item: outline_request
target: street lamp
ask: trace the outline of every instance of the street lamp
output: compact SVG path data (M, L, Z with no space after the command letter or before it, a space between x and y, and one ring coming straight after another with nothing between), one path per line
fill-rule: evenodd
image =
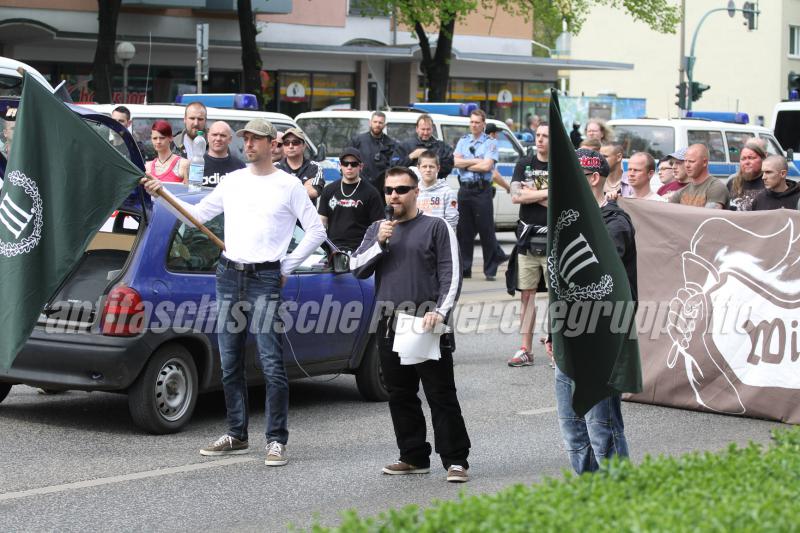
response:
M119 43L116 48L116 57L118 62L122 64L123 68L123 103L127 103L128 83L128 68L136 52L135 46L131 42L125 41Z

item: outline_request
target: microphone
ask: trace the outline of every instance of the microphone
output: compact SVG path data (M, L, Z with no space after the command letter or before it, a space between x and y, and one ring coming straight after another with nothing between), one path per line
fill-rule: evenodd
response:
M386 221L392 221L394 217L394 208L389 204L388 203L385 207L384 212L384 216ZM389 239L387 238L386 243L387 248L389 244Z

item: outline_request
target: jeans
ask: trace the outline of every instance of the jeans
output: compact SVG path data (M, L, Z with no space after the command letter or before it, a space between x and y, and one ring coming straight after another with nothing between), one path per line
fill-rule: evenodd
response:
M557 368L555 372L555 380L556 400L560 429L571 464L576 473L590 472L598 470L600 461L616 455L623 457L629 456L627 442L625 437L621 409L621 397L617 395L606 398L594 405L584 417L577 416L572 407L572 380Z
M436 453L440 455L443 466L447 469L454 464L469 468L467 458L471 446L458 400L455 386L451 343L448 335L443 335L440 344L441 359L437 361L432 360L412 365L400 365L399 355L392 351L394 336L393 330L387 333L386 320L381 320L377 332L381 366L385 383L389 393L389 407L401 461L422 468L430 467L431 445L427 442L426 435L427 426L418 393L420 381L431 411Z
M288 439L288 379L284 365L281 340L275 327L279 325L278 308L281 296L280 291L281 275L279 270L266 270L255 272L244 272L219 265L217 269L216 292L218 310L217 329L222 371L222 381L227 413L228 434L243 441L248 440L248 394L245 374L246 362L245 345L249 331L253 333L266 383L266 404L265 409L267 442L277 441L285 445Z

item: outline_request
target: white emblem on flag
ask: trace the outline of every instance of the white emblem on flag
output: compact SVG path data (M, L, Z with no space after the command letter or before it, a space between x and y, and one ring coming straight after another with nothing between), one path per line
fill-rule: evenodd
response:
M582 234L580 234L562 251L559 263L559 271L563 279L571 285L573 284L571 280L574 275L588 266L593 263L599 263L591 247Z
M33 212L27 212L20 207L6 194L0 202L0 222L18 239L20 235L30 222L33 217Z
M552 245L547 261L550 283L558 299L566 301L601 300L613 291L613 278L608 274L603 274L598 281L582 286L571 281L576 274L590 265L599 262L589 243L581 233L559 252L560 232L580 218L579 212L570 208L560 213L553 232Z
M0 224L8 230L14 237L14 241L7 241L0 239L0 256L11 257L31 252L40 242L43 223L43 213L42 200L36 182L17 169L8 173L3 188L3 196L0 202ZM20 187L30 201L30 206L26 209L18 194L16 201L11 198L11 192Z

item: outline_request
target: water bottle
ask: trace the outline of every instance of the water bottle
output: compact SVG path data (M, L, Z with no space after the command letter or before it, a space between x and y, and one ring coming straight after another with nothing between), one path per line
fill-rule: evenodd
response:
M203 181L204 171L204 156L207 144L202 131L198 131L196 136L191 143L193 143L192 156L190 161L189 176L189 185L201 186Z

